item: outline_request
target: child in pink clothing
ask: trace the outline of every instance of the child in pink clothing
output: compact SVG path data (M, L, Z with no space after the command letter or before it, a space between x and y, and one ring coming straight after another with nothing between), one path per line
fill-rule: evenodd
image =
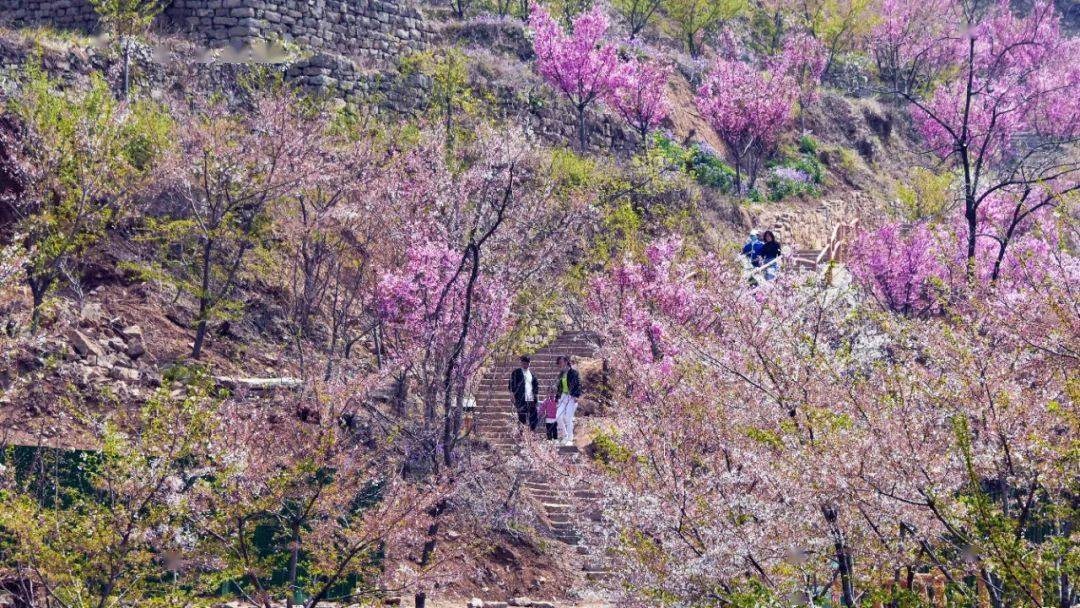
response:
M557 440L557 401L554 396L550 396L537 406L538 412L538 417L545 422L546 436L548 440Z

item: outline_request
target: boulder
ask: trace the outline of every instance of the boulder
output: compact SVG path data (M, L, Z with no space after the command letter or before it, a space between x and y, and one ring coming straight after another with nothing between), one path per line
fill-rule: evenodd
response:
M98 303L88 303L83 306L79 314L81 320L93 324L101 321L103 315L102 306Z
M143 337L143 333L141 327L137 325L131 325L121 329L119 333L125 341L137 340L142 341Z
M484 608L485 604L483 600L474 597L469 600L467 604L467 608Z
M114 379L132 382L137 382L140 377L139 371L129 368L116 366L111 368L109 371L109 376Z
M69 340L76 352L84 358L92 356L99 359L105 354L104 350L97 341L78 330L73 329L69 334Z
M137 358L145 353L143 334L141 328L137 325L130 325L118 331L126 344L125 353L132 358Z
M119 338L111 337L106 342L107 346L112 350L116 352L126 352L127 346L124 341Z

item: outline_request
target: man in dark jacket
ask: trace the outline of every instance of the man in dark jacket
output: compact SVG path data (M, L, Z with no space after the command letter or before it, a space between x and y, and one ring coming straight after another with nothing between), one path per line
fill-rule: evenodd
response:
M557 421L563 445L568 446L574 445L573 435L574 417L577 406L577 400L581 395L580 375L577 370L572 367L570 356L563 355L556 359L562 370L556 384L556 393L558 398L557 415Z
M520 358L521 366L512 372L509 382L509 391L513 394L515 407L517 411L519 422L523 425L527 424L530 430L536 430L538 423L537 403L539 395L539 381L530 369L530 356L524 355Z

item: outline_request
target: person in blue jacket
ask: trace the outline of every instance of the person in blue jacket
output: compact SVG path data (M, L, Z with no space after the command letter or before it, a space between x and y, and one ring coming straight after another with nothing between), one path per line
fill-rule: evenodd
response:
M763 244L758 237L759 232L755 229L749 233L749 239L742 249L742 254L748 258L754 267L759 267L761 264L760 252Z

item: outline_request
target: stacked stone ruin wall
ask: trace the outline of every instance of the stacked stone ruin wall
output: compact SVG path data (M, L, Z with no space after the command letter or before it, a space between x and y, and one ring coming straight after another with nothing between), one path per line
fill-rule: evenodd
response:
M406 2L385 0L172 0L165 9L157 25L161 30L176 32L214 47L231 46L242 47L257 40L278 41L308 49L342 54L362 63L378 64L394 60L409 53L427 48L433 35L433 30L418 8ZM89 0L0 0L0 23L16 26L39 25L90 32L97 30L98 18Z

